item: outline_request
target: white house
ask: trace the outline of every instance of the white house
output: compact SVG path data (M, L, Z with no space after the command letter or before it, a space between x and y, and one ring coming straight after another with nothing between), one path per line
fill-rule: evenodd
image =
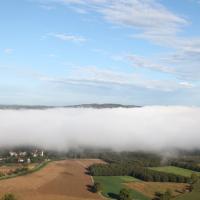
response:
M17 157L19 155L15 152L10 151L9 153L11 157L15 157L13 156Z
M19 158L18 161L20 163L24 163L24 159L23 158Z
M45 156L44 155L44 151L42 150L40 154L41 157Z
M22 156L26 156L27 154L27 152L20 152L19 155Z

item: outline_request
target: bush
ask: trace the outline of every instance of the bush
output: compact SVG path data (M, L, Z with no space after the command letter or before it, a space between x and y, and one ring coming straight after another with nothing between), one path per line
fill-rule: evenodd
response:
M0 177L2 177L6 175L2 172L0 172Z
M97 193L98 192L101 190L101 184L97 182L95 182L93 186L93 192Z
M16 198L13 194L9 193L7 194L6 194L0 199L3 200L16 200Z
M119 200L131 200L131 195L129 190L125 188L124 188L120 190L119 196Z

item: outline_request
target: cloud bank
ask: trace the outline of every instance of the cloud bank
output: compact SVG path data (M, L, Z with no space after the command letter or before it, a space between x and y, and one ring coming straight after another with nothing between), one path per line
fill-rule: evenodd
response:
M154 106L149 107L135 108L124 109L126 108L106 109L66 108L58 108L42 110L0 110L0 147L16 145L37 145L41 147L56 150L67 150L82 146L88 147L111 148L114 150L155 150L157 151L165 149L170 150L176 148L187 149L200 148L200 108L196 107L184 107L178 106L174 107Z

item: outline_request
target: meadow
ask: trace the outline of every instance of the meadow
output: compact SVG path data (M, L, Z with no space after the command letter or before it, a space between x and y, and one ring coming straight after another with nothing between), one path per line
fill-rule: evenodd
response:
M196 173L200 175L200 173L199 172L195 172L191 170L181 168L173 166L165 166L161 167L153 167L149 169L154 169L152 170L163 172L170 173L183 176L187 177L191 177L191 174Z
M132 177L128 176L95 176L93 177L95 182L99 182L101 184L102 190L102 195L109 198L117 199L118 197L118 195L121 189L127 187L125 184L125 183L134 182L141 182L141 181ZM150 198L136 190L132 189L130 189L131 194L132 198L143 200L150 200Z

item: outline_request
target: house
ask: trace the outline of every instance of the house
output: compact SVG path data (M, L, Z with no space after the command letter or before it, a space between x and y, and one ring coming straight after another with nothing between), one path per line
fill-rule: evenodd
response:
M44 156L44 152L45 151L41 150L40 155L42 158Z
M24 163L25 160L23 158L19 158L18 161L18 163Z
M39 156L44 157L44 151L42 150L36 150L38 149L35 150L31 153L33 157L38 157Z
M15 152L10 151L9 153L11 157L17 157L19 155Z
M27 152L20 152L19 155L24 157L25 156L27 155Z
M35 150L31 153L33 157L37 157L38 155L38 150L37 149Z

